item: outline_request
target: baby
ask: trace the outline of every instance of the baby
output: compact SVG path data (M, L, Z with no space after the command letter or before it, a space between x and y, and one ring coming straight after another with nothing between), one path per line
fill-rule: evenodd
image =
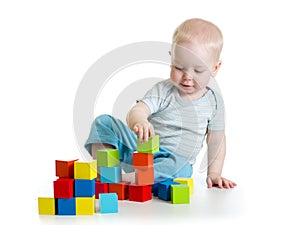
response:
M193 166L206 138L208 151L207 182L208 188L215 186L222 188L235 188L235 183L221 176L226 150L224 112L224 104L220 93L211 86L211 82L216 75L221 65L220 56L223 44L222 34L218 27L210 22L197 18L184 21L175 31L173 35L172 47L170 51L171 61L170 78L162 81L153 86L132 108L127 115L127 126L121 121L109 115L101 115L94 120L91 131L85 146L91 155L96 159L96 150L111 148L119 149L122 169L126 172L132 172L132 155L137 146L136 139L140 142L146 142L156 134L160 136L160 147L159 152L154 153L155 182L159 182L168 178L185 177L191 177L193 172Z

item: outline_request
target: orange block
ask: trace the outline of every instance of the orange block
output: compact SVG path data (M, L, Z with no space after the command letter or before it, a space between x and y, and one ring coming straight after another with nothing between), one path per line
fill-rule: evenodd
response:
M136 180L136 184L139 185L150 185L154 184L154 168L152 167L140 167L135 169Z
M133 166L134 168L141 167L152 167L153 165L153 154L151 154L135 152L133 155Z
M56 176L57 176L61 178L74 178L74 162L78 160L78 159L70 161L55 160Z
M129 196L129 192L128 185L130 183L126 183L124 182L122 183L109 183L108 186L109 184L108 192L111 193L116 193L118 196L118 200L127 200Z

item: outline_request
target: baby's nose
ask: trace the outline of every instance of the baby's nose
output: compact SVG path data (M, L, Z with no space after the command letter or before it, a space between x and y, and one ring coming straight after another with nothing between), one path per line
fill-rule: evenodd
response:
M188 71L184 71L183 75L183 79L189 80L193 79L193 77Z

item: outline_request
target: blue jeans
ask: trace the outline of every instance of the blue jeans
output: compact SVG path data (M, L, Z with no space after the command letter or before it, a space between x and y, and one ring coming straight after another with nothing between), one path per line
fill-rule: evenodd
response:
M109 115L104 114L97 117L92 124L89 136L86 142L85 147L91 155L91 144L98 143L102 143L109 144L113 146L119 150L120 154L121 168L126 172L133 172L134 170L132 166L132 154L136 151L137 145L137 135L131 130L120 120L113 117ZM154 172L155 182L159 182L163 180L179 177L191 177L193 171L192 166L187 159L177 155L172 152L160 147L158 152L154 153Z

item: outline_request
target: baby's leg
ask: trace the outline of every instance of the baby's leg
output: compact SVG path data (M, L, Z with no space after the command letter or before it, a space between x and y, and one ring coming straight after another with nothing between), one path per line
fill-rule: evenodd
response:
M96 118L92 125L90 133L85 145L87 151L91 154L94 159L96 159L96 150L100 150L106 148L114 149L118 149L120 154L120 159L122 168L126 170L125 167L131 167L132 161L132 154L136 149L137 142L137 138L134 132L128 128L129 127L120 120L113 117L109 115L101 115Z

